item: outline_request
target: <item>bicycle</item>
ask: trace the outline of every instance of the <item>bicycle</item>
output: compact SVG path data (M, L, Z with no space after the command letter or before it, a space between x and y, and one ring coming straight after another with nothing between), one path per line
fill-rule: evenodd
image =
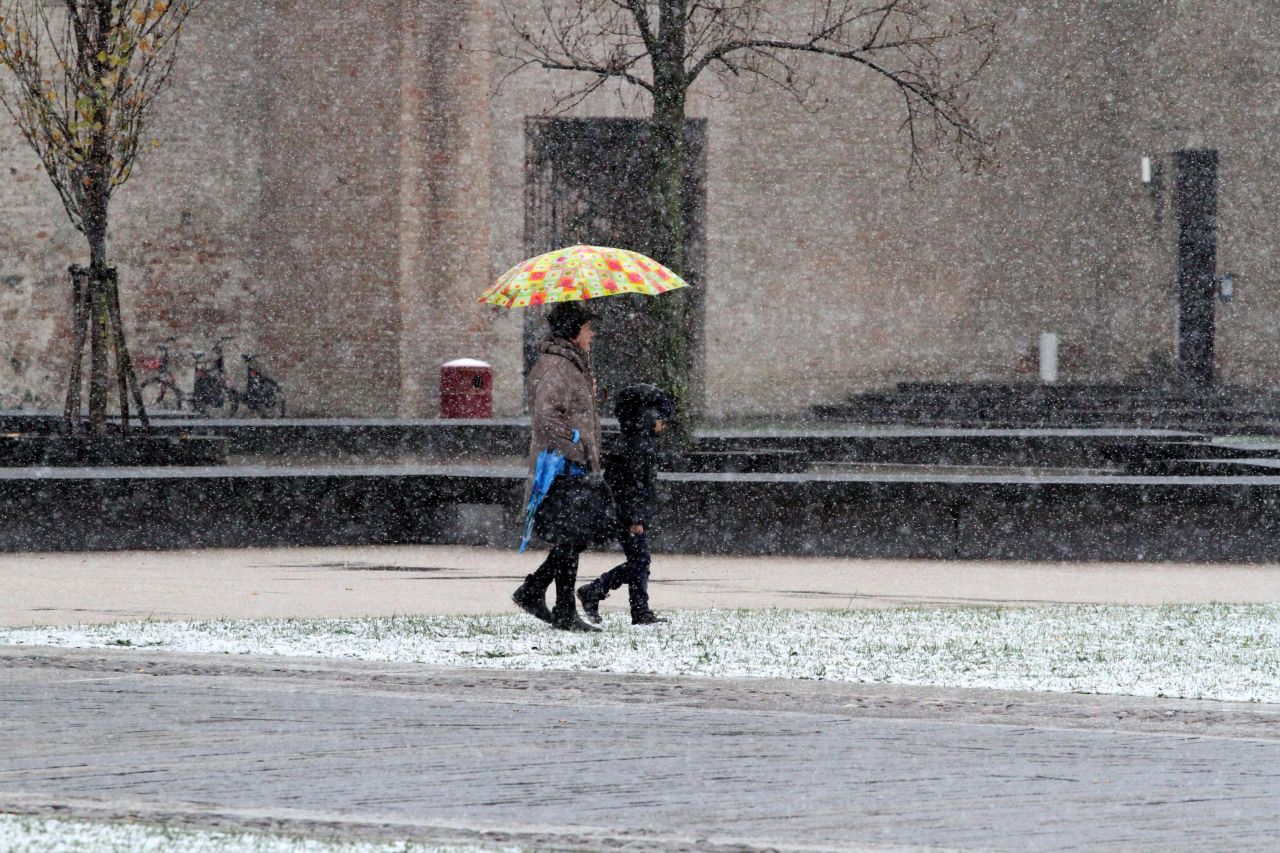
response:
M236 394L231 405L231 414L235 415L241 403L261 418L284 417L286 410L285 396L278 382L265 373L261 367L258 354L242 354L246 372L245 389L243 393Z
M223 344L235 338L231 336L222 336L212 347L214 357L211 364L206 364L204 351L194 350L190 353L194 367L193 385L189 400L192 409L202 416L207 417L226 407L228 415L233 415L238 407L240 392L227 380Z
M152 374L142 382L139 391L148 410L157 410L163 408L175 411L181 410L186 402L186 395L178 385L174 373L168 344L176 343L176 338L171 337L156 346L156 355L141 362L141 367ZM171 404L166 403L171 399Z

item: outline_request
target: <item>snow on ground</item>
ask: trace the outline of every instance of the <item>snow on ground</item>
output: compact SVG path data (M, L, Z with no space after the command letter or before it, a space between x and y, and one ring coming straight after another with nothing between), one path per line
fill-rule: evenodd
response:
M197 622L133 622L110 625L0 630L0 644L76 647L143 647L172 652L302 656L530 670L549 669L706 676L820 679L878 683L1197 698L1280 703L1280 605L1079 606L831 611L673 611L668 626L632 627L621 614L606 614L605 631L591 636L554 631L524 615Z
M9 853L70 853L74 851L92 851L96 853L162 853L179 850L189 853L484 853L480 847L444 847L403 843L375 843L328 841L281 836L184 830L146 824L63 820L0 814L0 849ZM518 853L518 848L503 848L504 851Z

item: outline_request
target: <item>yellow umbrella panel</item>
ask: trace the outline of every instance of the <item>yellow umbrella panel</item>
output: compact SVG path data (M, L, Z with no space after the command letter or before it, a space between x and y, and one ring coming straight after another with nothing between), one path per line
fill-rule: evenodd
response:
M526 260L502 275L480 298L480 302L510 308L519 308L559 302L579 301L627 293L654 296L689 285L669 269L641 254L623 249L583 245L575 245Z

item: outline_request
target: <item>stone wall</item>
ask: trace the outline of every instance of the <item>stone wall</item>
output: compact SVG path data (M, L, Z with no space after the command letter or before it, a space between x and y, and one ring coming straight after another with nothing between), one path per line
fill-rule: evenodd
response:
M1219 372L1226 381L1269 386L1280 380L1280 284L1273 260L1280 201L1274 146L1280 115L1270 100L1280 68L1280 25L1265 0L1205 4L1184 0L1048 3L989 0L1007 20L1000 54L975 91L974 104L986 126L1003 134L1001 173L908 183L900 107L891 88L855 65L817 58L801 61L830 103L812 114L771 88L724 90L709 81L695 90L690 112L709 121L706 387L709 415L789 414L896 380L1030 379L1039 332L1061 335L1067 381L1114 381L1134 375L1153 354L1172 357L1176 340L1171 211L1138 180L1139 158L1192 146L1221 151L1220 268L1239 273L1237 301L1219 308ZM184 350L235 333L235 350L261 352L288 392L291 412L322 415L432 415L437 407L438 364L460 355L494 364L497 415L522 411L521 315L474 304L485 284L524 255L524 119L551 109L556 73L527 69L491 94L507 68L485 48L513 36L495 1L412 3L401 0L239 0L206 5L191 22L174 86L157 111L145 162L113 206L112 253L120 267L132 340L139 354L173 334ZM6 120L0 128L0 409L21 402L57 406L66 365L66 267L86 254L34 159ZM605 89L569 114L644 116L646 103Z
M1269 140L1280 127L1265 94L1280 72L1274 18L1262 0L1229 5L1129 0L1117 3L992 4L1005 18L1001 52L976 89L973 102L986 127L1003 135L1001 172L978 178L951 173L909 185L899 103L890 87L854 65L816 58L802 63L830 99L825 109L811 115L772 88L726 93L702 86L692 108L710 124L707 395L711 415L796 412L813 403L838 401L847 393L901 380L1004 380L1034 377L1033 349L1041 331L1058 332L1063 344L1063 380L1116 382L1136 375L1153 354L1173 358L1176 343L1173 244L1167 198L1153 199L1139 180L1139 158L1187 147L1218 147L1222 155L1220 265L1243 274L1240 299L1219 311L1219 374L1226 380L1268 385L1278 380L1274 328L1280 287L1269 261L1274 243L1265 233L1280 212ZM520 254L519 207L508 200L517 190L516 120L547 105L552 73L533 71L494 102L495 182L506 185L494 204L495 250L504 261ZM634 113L609 92L581 106L579 114ZM1163 225L1155 222L1156 202L1165 207Z
M183 348L202 346L218 334L239 334L241 346L257 347L257 222L260 122L250 94L257 81L253 55L238 48L256 43L256 0L242 4L245 15L225 16L203 11L188 30L184 60L174 88L158 107L141 164L113 202L109 250L120 271L125 316L135 352L142 353L174 334ZM0 395L23 397L60 409L69 350L69 293L66 266L89 260L84 238L70 226L54 190L32 154L7 118L0 123L0 158L6 183L0 185L0 282L10 282L0 294L4 357L0 364Z

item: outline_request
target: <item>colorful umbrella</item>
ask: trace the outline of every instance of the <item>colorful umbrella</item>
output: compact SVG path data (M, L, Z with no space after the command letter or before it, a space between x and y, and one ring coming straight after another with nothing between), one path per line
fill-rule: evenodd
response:
M623 249L583 245L575 245L526 260L502 275L480 298L480 302L505 307L526 307L558 302L577 301L628 293L654 296L672 290L686 287L687 283L669 269L641 254Z

